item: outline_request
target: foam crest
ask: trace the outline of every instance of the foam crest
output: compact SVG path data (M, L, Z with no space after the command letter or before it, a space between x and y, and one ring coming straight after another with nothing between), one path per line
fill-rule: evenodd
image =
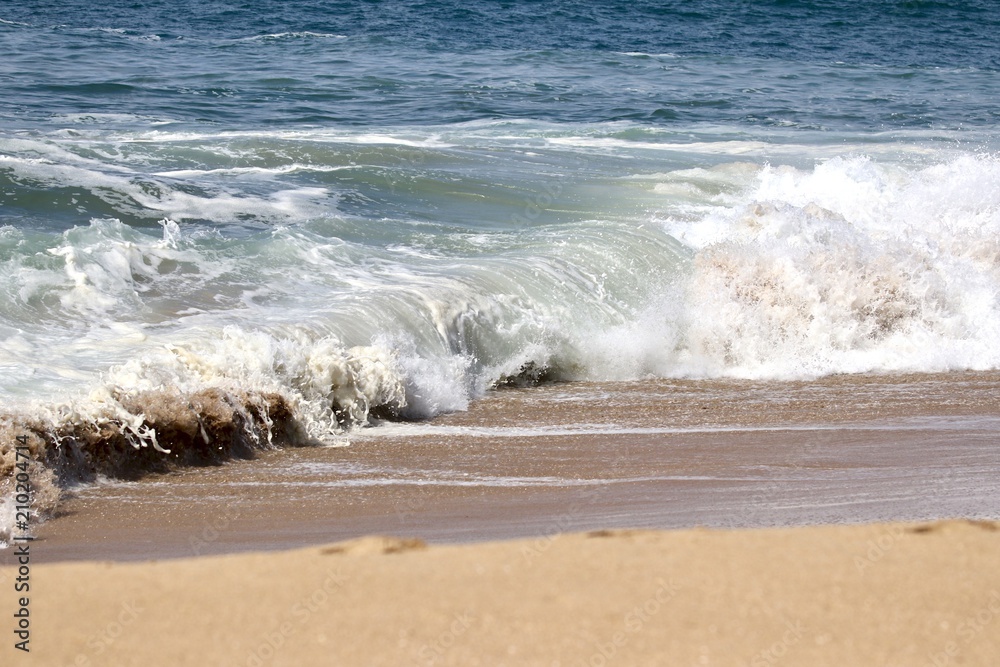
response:
M180 226L172 220L162 220L162 238L157 238L133 229L116 219L93 219L88 226L75 227L63 233L55 244L33 242L38 249L32 262L16 255L0 264L0 271L6 282L2 304L6 312L16 311L22 323L55 322L64 327L69 323L104 326L150 317L157 319L174 315L159 304L160 313L149 313L150 300L158 297L162 303L168 290L184 287L188 292L230 269L229 263L219 258L212 260L181 238ZM19 243L27 243L29 239L20 238Z
M374 411L384 415L407 406L404 385L393 352L373 346L347 347L334 338L312 336L301 330L285 337L230 326L215 336L199 336L187 344L168 345L159 351L116 367L107 374L105 384L87 401L96 405L106 402L109 396L145 394L163 387L172 387L182 394L213 388L231 393L274 394L281 396L309 439L334 443L350 428L365 423Z
M734 206L721 206L697 221L665 220L668 231L697 249L688 284L655 310L666 327L667 353L659 358L659 372L780 378L843 372L906 370L984 369L1000 367L1000 355L994 343L1000 335L1000 245L1000 163L995 157L967 155L950 162L917 169L877 164L866 157L837 158L808 171L787 167L764 167L744 201Z
M266 34L242 38L236 41L267 41L286 40L309 39L331 39L340 40L347 39L347 35L306 31L295 31L293 32L285 32Z

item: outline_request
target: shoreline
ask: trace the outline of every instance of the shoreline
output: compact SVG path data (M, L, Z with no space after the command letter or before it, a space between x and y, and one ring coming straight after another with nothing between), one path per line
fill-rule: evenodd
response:
M492 392L465 411L414 424L390 424L357 432L350 446L288 448L212 467L188 468L131 482L113 481L79 489L63 506L63 515L39 527L38 561L163 559L245 551L282 550L378 534L418 538L431 543L485 542L591 530L632 528L753 527L918 521L954 517L1000 519L1000 465L994 449L1000 430L1000 379L995 372L911 376L844 376L791 384L741 381L653 381L626 383L576 383ZM0 552L0 564L10 563L10 549Z

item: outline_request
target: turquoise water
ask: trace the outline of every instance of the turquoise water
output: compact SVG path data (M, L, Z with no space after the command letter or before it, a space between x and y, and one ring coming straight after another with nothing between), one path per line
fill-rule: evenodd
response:
M574 3L484 2L135 2L123 7L29 1L0 7L0 395L12 411L51 423L142 423L122 399L159 389L185 396L211 388L232 396L280 394L311 437L331 441L378 408L409 419L458 409L499 383L559 379L735 376L779 379L871 371L1000 368L1000 160L997 156L1000 88L1000 10L994 2L630 2Z

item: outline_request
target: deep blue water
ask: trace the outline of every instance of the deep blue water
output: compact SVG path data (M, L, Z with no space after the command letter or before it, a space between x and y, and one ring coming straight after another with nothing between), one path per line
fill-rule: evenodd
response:
M192 39L213 42L257 35L305 31L336 34L461 53L480 49L674 52L678 54L776 58L799 61L840 61L855 64L997 68L996 36L1000 25L997 4L989 0L972 0L961 3L911 0L882 0L878 2L769 0L747 1L702 0L569 2L564 0L509 2L469 1L399 2L350 2L294 1L218 2L194 0L97 3L28 1L4 6L4 19L42 27L57 27L64 34L80 30L114 27L167 40Z
M54 113L128 113L179 122L247 126L339 123L352 125L433 124L514 117L561 122L635 121L664 127L676 123L733 123L855 129L952 128L997 122L1000 10L995 2L648 2L194 2L43 2L31 0L2 6L0 82L5 92L0 108L6 126L35 127Z

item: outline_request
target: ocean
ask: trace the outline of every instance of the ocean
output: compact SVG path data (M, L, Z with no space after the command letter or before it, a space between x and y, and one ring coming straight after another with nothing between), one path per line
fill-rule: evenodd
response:
M343 445L387 422L416 422L458 412L500 388L565 382L732 381L794 382L843 375L1000 370L1000 6L993 2L803 0L650 2L360 2L139 0L129 3L27 0L0 6L0 447L1 532L14 530L15 438L30 443L37 508L44 513L71 484L241 456L281 444Z

